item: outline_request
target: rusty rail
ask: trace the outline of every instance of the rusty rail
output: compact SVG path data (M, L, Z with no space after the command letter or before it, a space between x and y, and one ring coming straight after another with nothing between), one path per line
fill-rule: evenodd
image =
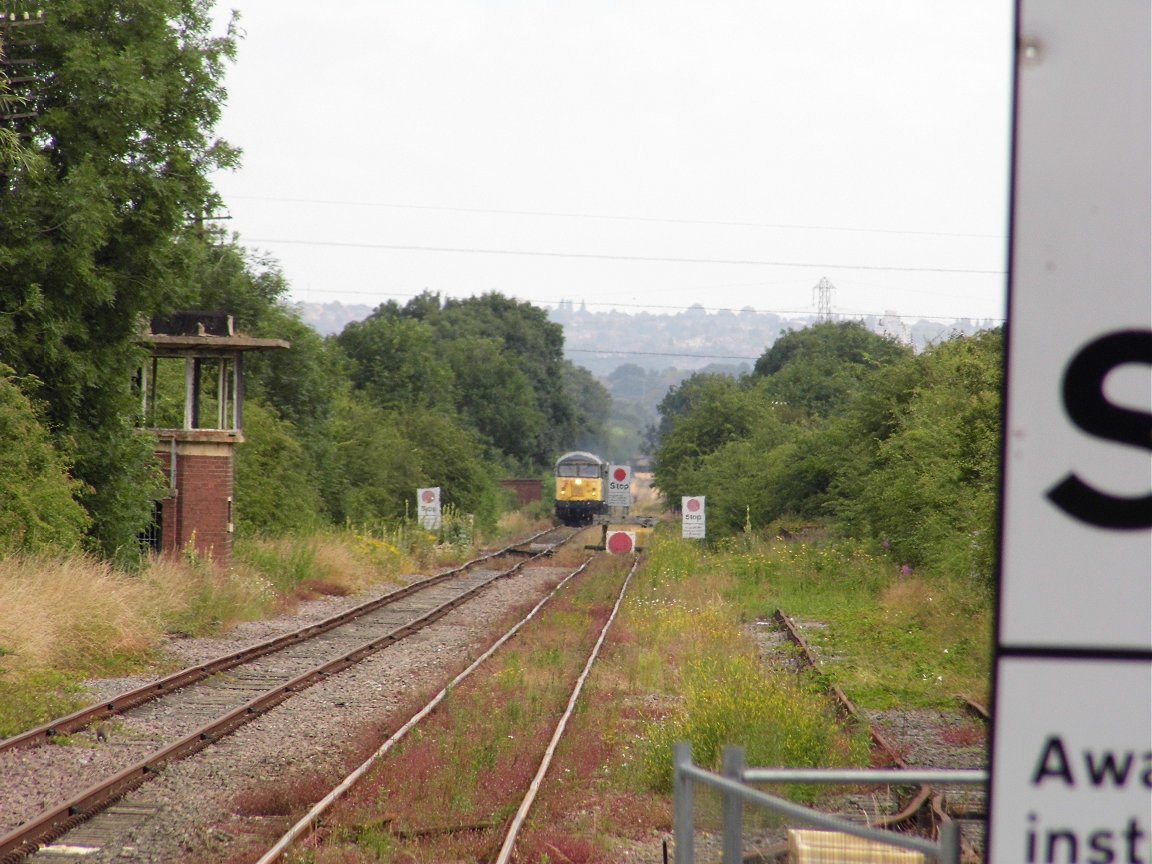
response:
M462 604L496 580L514 575L534 560L552 554L548 548L520 561L501 573L471 588L413 620L367 642L335 659L323 663L268 691L193 731L184 737L49 810L0 839L0 864L14 864L97 813L146 781L164 765L187 757L205 748L310 686L362 660L366 657L427 626ZM432 577L420 581L348 612L337 615L317 624L203 665L207 666L243 656L223 668L229 668L287 645L299 643L382 606L444 581L474 566L508 553L505 549L485 555ZM122 698L89 710L89 714L121 713L129 707ZM159 689L155 683L131 692L149 695L154 699L172 692L175 688ZM514 545L521 546L548 532L541 532ZM25 734L44 736L43 727ZM87 712L78 712L64 719L70 720ZM181 678L183 672L163 680Z

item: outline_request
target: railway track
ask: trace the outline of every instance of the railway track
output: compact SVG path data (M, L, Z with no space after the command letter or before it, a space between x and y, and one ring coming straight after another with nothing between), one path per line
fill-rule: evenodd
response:
M928 785L920 785L896 807L884 812L866 809L864 799L859 803L860 817L874 827L896 830L912 830L936 836L941 822L956 821L961 825L962 856L964 860L979 860L985 814L985 794L968 789L948 792ZM867 730L879 761L885 766L903 770L913 767L946 767L937 765L910 765L898 746L877 728L840 687L833 684L828 689L841 714L858 728ZM799 648L805 665L813 669L820 668L820 661L792 619L779 608L773 617L789 639ZM958 697L962 710L986 723L989 714L984 707L970 698ZM978 765L965 765L969 768L983 767Z
M195 666L0 743L0 775L5 779L0 795L0 862L7 864L32 856L43 860L99 851L100 844L50 843L119 800L104 822L132 824L150 816L150 808L123 799L125 795L190 755L223 742L239 728L267 716L272 709L389 648L419 640L421 632L493 586L547 556L578 533L570 529L553 529L420 581L312 625ZM46 773L57 778L54 785L68 793L54 798L42 792L29 792ZM65 736L76 746L42 746Z
M476 671L543 608L548 601L563 586L563 582L548 596L543 599L519 622L511 628L480 657L456 677L407 723L385 741L370 757L347 776L278 839L259 859L255 864L274 864L283 860L293 846L317 831L327 813L336 807L344 796L348 794L389 751L445 698L449 692ZM499 835L492 844L494 864L509 864L513 857L521 830L549 771L556 748L576 707L578 699L623 601L639 560L632 564L621 585L611 612L602 626L579 675L572 685L565 708L558 718L531 782L521 790L518 803L512 815L500 827ZM495 826L483 825L466 826L466 830L485 830ZM583 565L568 578L584 570Z

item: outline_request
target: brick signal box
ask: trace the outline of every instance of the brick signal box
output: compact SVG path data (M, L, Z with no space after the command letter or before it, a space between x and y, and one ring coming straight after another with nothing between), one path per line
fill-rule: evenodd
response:
M156 519L147 540L154 551L163 554L191 551L221 567L230 567L233 535L233 495L235 446L243 441L243 359L245 352L290 348L286 340L249 338L235 333L232 316L219 312L182 312L163 319L154 319L140 341L151 351L151 365L140 370L138 381L145 425L157 438L156 452L168 482L167 495L156 504Z

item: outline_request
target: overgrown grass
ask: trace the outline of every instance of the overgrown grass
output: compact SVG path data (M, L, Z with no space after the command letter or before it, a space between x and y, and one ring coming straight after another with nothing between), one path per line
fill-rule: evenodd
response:
M907 647L891 648L909 628L922 634L912 648L935 644L937 639L972 646L960 664L973 692L983 692L988 680L988 654L975 649L987 639L987 599L961 585L939 585L919 576L903 573L889 561L821 538L816 544L752 538L719 549L677 539L666 530L657 535L585 696L586 710L579 712L557 752L558 761L518 848L524 861L612 862L639 845L659 855L660 839L671 830L671 745L682 740L692 743L694 762L717 769L725 743L742 745L749 765L794 767L868 764L868 746L860 730L843 729L821 694L827 677L834 677L862 703L895 704L909 696L909 678L924 684L932 703L951 702L940 686L921 682L920 666L909 666ZM764 618L780 606L793 615L829 622L826 650L834 638L835 661L829 660L823 676L797 678L767 669L742 624ZM719 819L716 799L706 796L697 802L700 821ZM792 787L786 794L805 801L820 794L818 789ZM964 612L946 605L962 601Z
M893 707L941 707L953 704L958 694L987 702L990 678L992 639L992 599L986 587L976 580L948 578L932 572L916 573L881 554L873 554L852 543L784 541L750 537L736 539L709 557L733 575L732 596L748 618L768 618L778 608L788 614L828 625L810 634L815 649L827 646L831 658L824 664L823 673L846 690L862 707L878 709Z
M800 767L863 764L867 759L866 743L841 729L823 695L786 674L772 671L759 655L755 642L742 626L744 614L738 602L737 582L723 559L706 554L699 545L665 537L654 541L648 565L642 572L621 621L631 635L618 654L627 699L645 698L650 706L655 694L663 705L640 724L637 756L642 783L657 792L671 791L671 747L678 741L690 741L696 763L718 768L725 744L743 745L750 764Z

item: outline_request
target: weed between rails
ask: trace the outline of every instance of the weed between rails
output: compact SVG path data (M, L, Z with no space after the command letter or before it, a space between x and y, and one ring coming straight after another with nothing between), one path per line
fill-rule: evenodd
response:
M552 731L567 703L572 688L610 610L622 578L618 562L602 561L561 592L538 618L531 622L478 672L459 685L423 725L411 733L349 798L346 807L333 819L327 841L301 858L309 861L402 860L406 861L489 860L500 846L503 830L536 772Z
M834 650L836 660L825 664L821 673L847 691L862 708L881 710L894 707L951 707L958 693L987 702L990 677L992 638L992 599L987 588L968 578L951 577L940 572L911 573L883 555L874 555L853 544L782 543L749 537L735 540L719 555L735 581L729 596L749 619L769 618L777 608L828 625L810 636L813 648Z

